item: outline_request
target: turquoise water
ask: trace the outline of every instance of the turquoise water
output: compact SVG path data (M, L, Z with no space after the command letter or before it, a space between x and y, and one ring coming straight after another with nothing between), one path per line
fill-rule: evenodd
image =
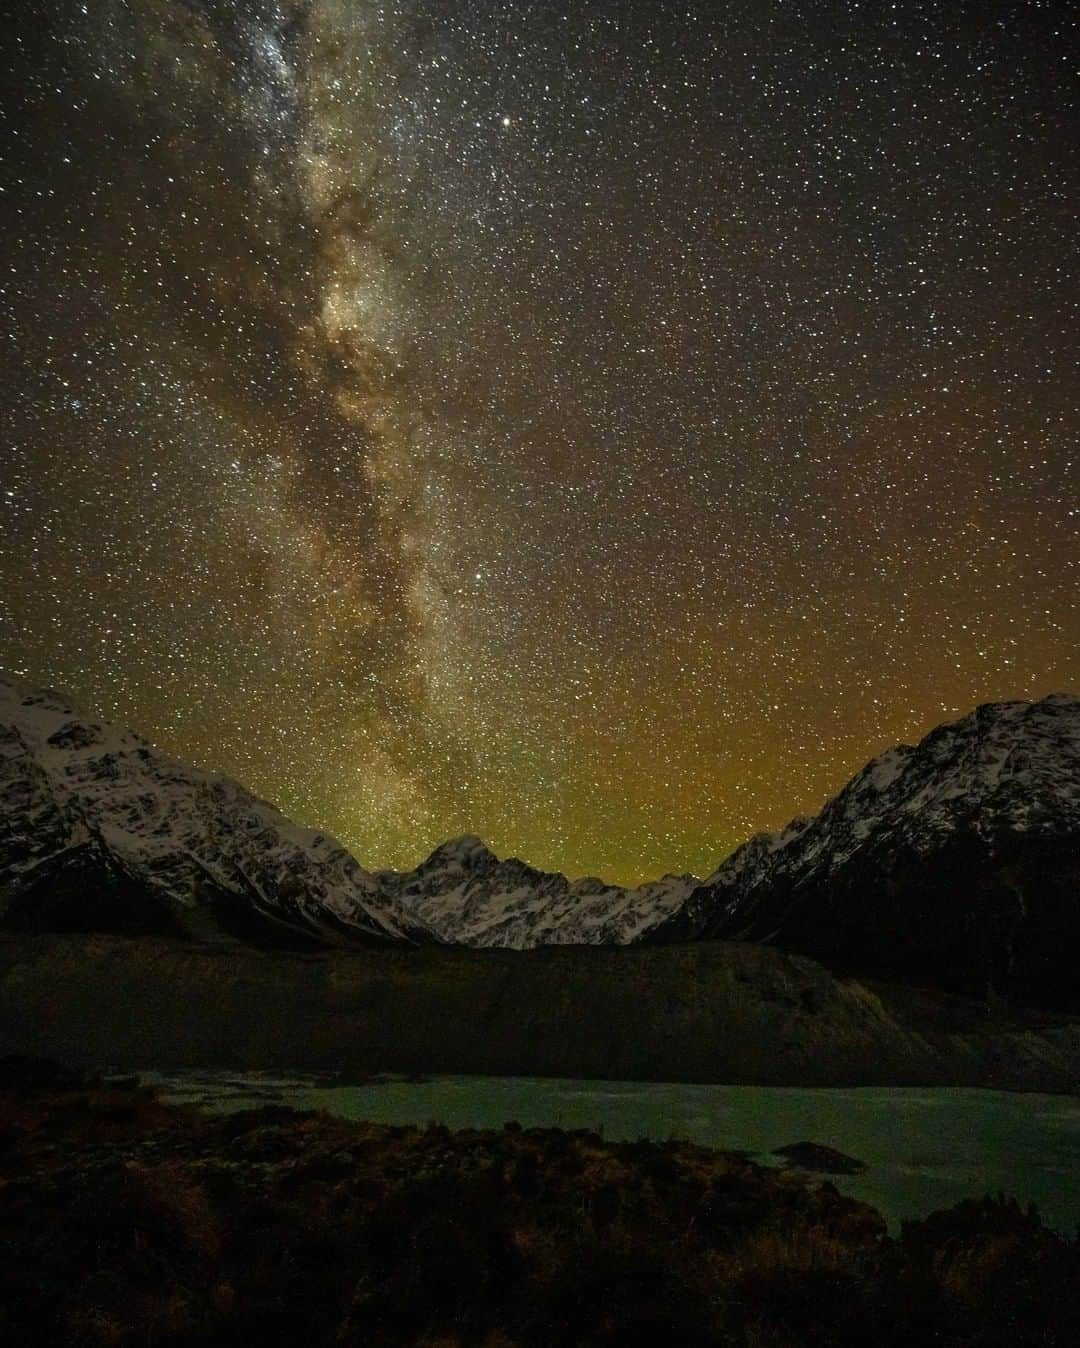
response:
M842 1191L874 1204L895 1228L903 1218L921 1216L962 1199L1002 1191L1036 1204L1047 1223L1072 1236L1080 1222L1080 1098L967 1089L875 1088L814 1089L485 1077L377 1078L359 1086L334 1085L311 1078L281 1078L257 1074L189 1073L145 1078L160 1086L167 1098L228 1110L271 1102L325 1110L347 1118L394 1124L443 1123L452 1128L498 1128L511 1119L528 1126L594 1129L613 1140L682 1138L713 1147L745 1150L764 1163L777 1163L772 1149L800 1141L821 1143L861 1160L868 1168L861 1176L827 1176Z

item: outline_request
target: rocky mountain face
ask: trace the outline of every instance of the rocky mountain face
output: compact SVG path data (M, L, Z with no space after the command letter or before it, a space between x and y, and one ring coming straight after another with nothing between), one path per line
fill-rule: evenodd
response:
M957 721L938 727L915 747L899 746L874 759L813 819L797 819L780 834L756 836L736 851L681 907L644 938L667 942L708 938L763 941L818 957L832 966L903 973L981 995L1004 995L1027 1001L1080 1007L1080 980L1075 973L1080 946L1080 698L1056 694L1040 701L987 704Z
M670 876L633 888L622 888L592 877L570 881L564 875L537 870L516 858L500 860L478 837L468 835L442 844L415 871L378 873L383 891L413 912L445 942L480 947L530 948L542 945L625 945L637 940L685 902L701 882L693 876Z
M130 733L83 714L58 695L0 681L0 924L10 929L104 930L185 935L211 940L229 936L265 943L353 944L434 940L417 915L394 902L334 838L297 826L230 779L182 764Z
M173 933L214 940L227 935L264 943L433 942L523 948L547 944L628 944L675 910L701 882L693 877L670 877L631 889L539 871L514 858L500 860L475 836L443 843L415 871L368 873L333 837L295 825L232 780L177 762L133 734L82 713L61 695L0 681L0 923L9 928Z
M1080 699L1059 694L1039 701L990 704L929 734L917 747L897 746L871 762L813 819L797 819L779 834L757 836L738 849L705 881L674 875L632 889L540 871L515 858L499 860L476 836L445 842L412 872L367 872L330 836L296 826L231 780L180 764L139 738L77 711L62 697L0 681L0 924L9 928L175 933L213 940L228 936L269 944L443 943L488 947L666 944L712 938L769 943L816 957L834 968L915 976L957 991L1080 1008L1080 981L1073 972L1080 943Z

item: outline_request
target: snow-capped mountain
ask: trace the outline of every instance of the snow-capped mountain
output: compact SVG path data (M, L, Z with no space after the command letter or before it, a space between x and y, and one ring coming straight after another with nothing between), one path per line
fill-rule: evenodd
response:
M738 849L705 881L674 875L632 889L540 871L515 858L500 860L474 835L443 843L413 872L368 872L332 837L294 824L231 780L181 764L134 735L79 712L64 697L0 680L0 924L174 932L213 939L224 933L260 941L338 943L404 941L521 948L570 944L633 944L716 938L772 942L841 967L900 971L972 990L1012 992L1032 1000L1080 1003L1080 981L1073 972L1080 943L1080 699L1059 694L1036 702L991 703L927 736L917 747L898 746L870 762L814 819L797 819L779 834L756 836Z
M523 948L544 944L626 944L674 912L700 882L692 876L672 877L631 889L539 871L516 859L500 860L473 836L441 844L415 871L369 873L332 837L294 824L229 778L201 771L171 758L134 734L82 713L64 696L0 679L0 920L4 925L173 932L212 939L224 933L259 941L339 943L389 940Z
M63 696L0 680L0 914L6 926L49 926L173 932L208 938L228 932L250 939L334 943L429 940L433 939L417 916L396 903L334 838L296 825L227 777L203 772L177 761L131 733L79 712Z
M384 891L413 912L445 942L474 946L524 948L542 945L587 944L627 944L635 941L679 907L701 883L694 876L669 876L634 888L619 887L590 876L572 881L562 874L540 871L515 858L500 860L478 837L467 835L440 845L415 871L378 873Z
M972 989L1021 992L1079 1001L1075 968L1080 948L1080 698L1055 694L1038 702L996 702L932 731L916 747L896 746L869 763L814 819L796 819L781 834L757 836L735 851L683 906L645 939L672 941L709 937L769 941L837 963L931 975Z

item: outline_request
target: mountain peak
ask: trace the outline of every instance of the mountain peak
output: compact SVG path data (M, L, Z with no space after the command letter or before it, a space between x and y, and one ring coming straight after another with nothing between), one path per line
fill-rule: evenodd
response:
M486 845L479 836L472 834L465 834L446 841L437 846L422 865L423 869L444 867L456 865L464 868L471 869L488 862L497 862L498 858Z

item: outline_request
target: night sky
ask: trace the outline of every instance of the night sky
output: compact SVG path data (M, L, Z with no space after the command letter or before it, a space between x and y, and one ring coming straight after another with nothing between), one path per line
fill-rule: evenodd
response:
M60 689L181 756L231 774L299 820L333 831L367 865L413 865L440 839L468 831L535 864L624 881L675 871L707 872L746 835L815 809L872 755L990 699L1040 695L1080 684L1078 412L1078 33L1065 5L745 0L707 5L326 0L31 0L5 19L0 252L2 379L0 666Z

